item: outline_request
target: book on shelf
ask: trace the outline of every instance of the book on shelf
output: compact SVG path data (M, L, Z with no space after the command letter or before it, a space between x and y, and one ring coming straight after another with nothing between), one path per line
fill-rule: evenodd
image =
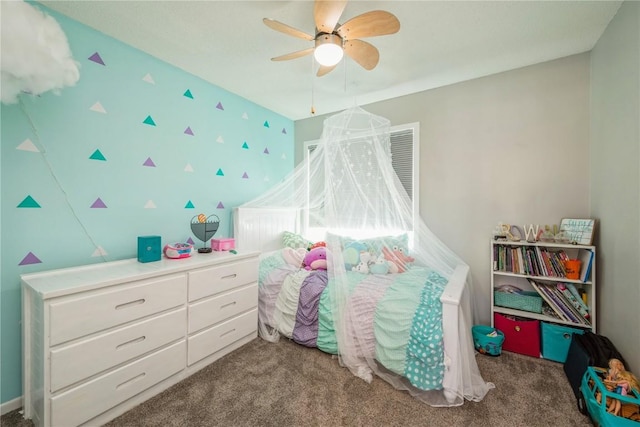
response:
M587 296L583 289L583 292L579 292L575 285L571 283L565 283L565 284L569 290L575 297L583 307L583 308L589 312L590 308L587 303Z
M559 319L583 325L590 325L590 317L589 312L574 296L564 283L542 283L529 279L530 284L540 295L543 299L553 310Z
M560 290L565 298L578 313L580 315L585 319L589 319L590 315L588 309L584 307L584 304L581 297L577 298L568 288L567 284L562 283L558 283L556 286L558 290Z
M547 304L554 311L556 315L559 319L567 321L569 320L562 310L557 305L553 299L547 294L546 287L543 291L544 286L541 283L540 285L532 280L529 279L529 281L532 286L540 295Z
M551 250L547 247L526 245L521 246L509 245L502 245L498 244L493 246L493 267L494 271L501 271L525 275L536 276L566 278L566 271L563 262L569 258L564 250ZM589 259L582 260L585 265L590 265ZM583 274L588 278L589 272L583 269ZM589 257L589 251L585 256Z
M593 250L587 249L583 249L585 250L580 250L579 254L579 258L582 262L582 266L580 278L581 282L587 282L590 278L593 261L595 255Z
M563 306L569 312L569 316L573 322L582 324L586 325L590 325L589 321L573 304L562 291L559 285L562 285L563 289L565 284L550 284L546 285L557 295L559 301Z

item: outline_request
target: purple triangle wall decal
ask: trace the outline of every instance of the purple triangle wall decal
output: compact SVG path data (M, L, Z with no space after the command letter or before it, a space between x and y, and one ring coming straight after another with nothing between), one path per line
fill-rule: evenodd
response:
M152 167L156 167L156 166L150 157L142 164L145 166Z
M107 207L103 201L99 198L97 198L91 206L91 208L107 208Z
M225 208L222 202L219 202L217 206L217 209L223 209Z
M106 65L103 61L101 57L98 52L96 52L88 58L90 60L96 63L100 64L104 66Z
M189 135L194 136L194 134L190 127L187 127L184 132L184 134L188 134Z
M31 252L29 252L22 260L18 265L27 265L41 263L43 262L36 256Z
M224 110L224 108L222 104L220 103L222 102L219 102L216 107L216 108L220 110Z

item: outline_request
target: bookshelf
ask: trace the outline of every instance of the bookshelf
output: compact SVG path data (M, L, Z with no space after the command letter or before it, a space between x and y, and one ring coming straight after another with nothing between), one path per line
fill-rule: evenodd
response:
M500 239L491 241L491 319L493 327L495 313L527 319L531 319L588 330L596 334L596 247L589 245L578 245L566 243L513 241ZM503 295L498 295L501 301L496 301L495 291L508 289L514 286L529 295L542 297L542 313L532 312L521 308L519 297L516 293L507 305ZM567 279L563 266L562 259L581 259L581 267L578 279Z

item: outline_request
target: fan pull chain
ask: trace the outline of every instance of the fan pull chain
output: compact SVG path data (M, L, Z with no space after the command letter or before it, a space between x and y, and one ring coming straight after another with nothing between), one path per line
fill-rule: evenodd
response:
M343 58L344 77L344 92L346 95L347 91L347 63L346 59Z
M315 116L314 97L314 84L315 80L314 67L314 60L312 55L311 62L311 74L310 72L311 78L311 106L310 113Z

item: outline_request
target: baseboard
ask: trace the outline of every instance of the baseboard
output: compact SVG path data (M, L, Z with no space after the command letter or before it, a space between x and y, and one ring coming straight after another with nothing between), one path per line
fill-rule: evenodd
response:
M19 397L14 399L0 404L0 415L4 415L14 410L19 409L22 407L22 398L21 396Z

